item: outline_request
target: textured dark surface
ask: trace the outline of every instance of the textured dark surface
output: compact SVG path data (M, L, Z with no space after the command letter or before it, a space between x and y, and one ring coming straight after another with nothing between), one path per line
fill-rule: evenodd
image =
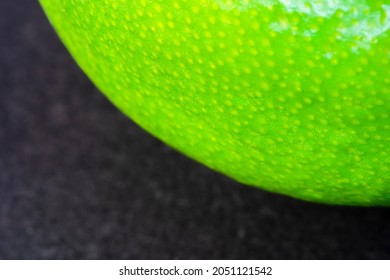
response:
M0 6L0 259L173 259L247 258L252 259L390 259L390 208L353 208L316 205L269 193L241 185L200 165L172 150L139 128L111 105L78 68L55 35L36 1L24 1L2 0Z

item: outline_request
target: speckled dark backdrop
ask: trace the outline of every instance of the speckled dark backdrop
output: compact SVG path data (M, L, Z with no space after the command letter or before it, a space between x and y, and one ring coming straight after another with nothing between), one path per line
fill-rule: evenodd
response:
M47 21L36 0L0 0L0 259L212 259L216 258L229 259L324 259L390 259L390 208L347 208L310 204L241 185L200 165L172 150L145 132L115 109L91 83L76 65L58 39Z

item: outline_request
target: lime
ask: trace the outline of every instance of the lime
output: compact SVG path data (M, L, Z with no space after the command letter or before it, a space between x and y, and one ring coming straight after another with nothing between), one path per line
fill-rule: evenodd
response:
M390 79L390 2L386 0L171 0L101 0L97 1L75 0L40 0L41 4L60 37L80 66L102 92L122 111L145 129L166 143L194 159L245 184L310 201L347 205L390 205L389 147Z

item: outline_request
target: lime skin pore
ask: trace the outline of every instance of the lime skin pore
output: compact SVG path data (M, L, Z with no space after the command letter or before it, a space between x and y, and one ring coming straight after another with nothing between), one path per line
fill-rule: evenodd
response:
M248 185L310 201L338 205L390 206L390 129L390 0L322 0L318 1L246 0L39 0L56 31L79 65L103 93L124 113L149 132L176 149L211 168Z

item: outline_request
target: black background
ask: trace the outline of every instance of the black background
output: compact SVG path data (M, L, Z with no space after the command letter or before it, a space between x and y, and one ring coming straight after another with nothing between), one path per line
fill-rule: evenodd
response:
M79 69L58 39L36 1L1 0L0 11L0 259L216 259L390 259L390 208L335 207L308 203L241 185L196 163L174 151L142 130L111 105Z

